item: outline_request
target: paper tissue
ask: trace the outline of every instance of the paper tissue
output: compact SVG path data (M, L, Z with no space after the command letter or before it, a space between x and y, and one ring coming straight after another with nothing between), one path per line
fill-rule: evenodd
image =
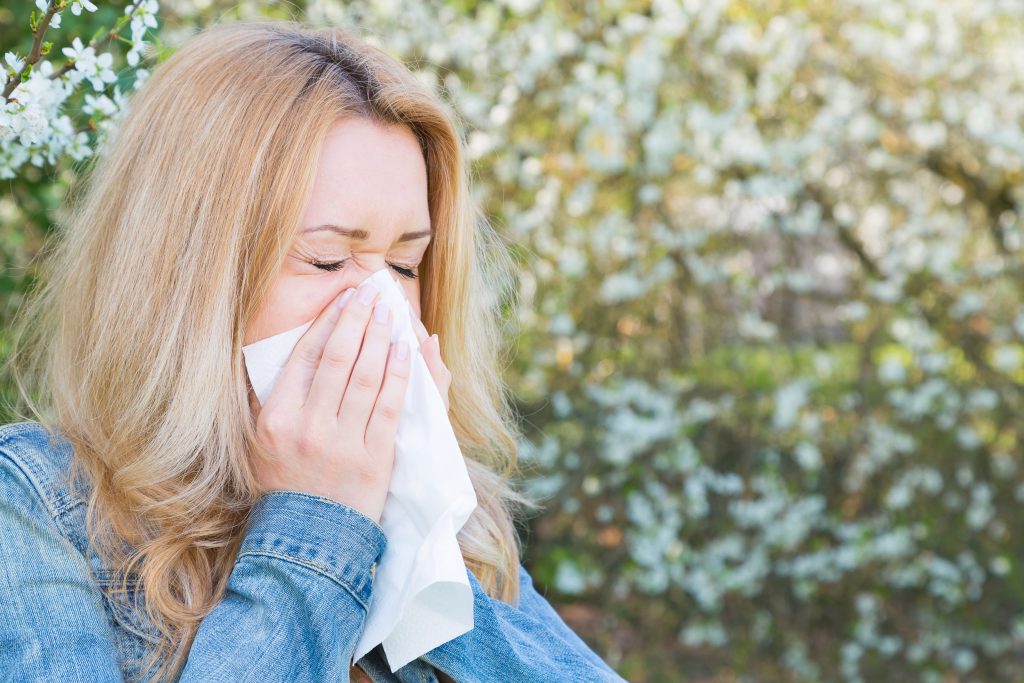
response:
M373 594L363 631L352 658L356 662L381 642L392 672L440 645L473 629L473 594L456 536L477 505L477 499L439 390L420 352L413 321L415 314L402 289L385 266L368 277L380 290L379 300L389 305L393 315L392 341L404 339L410 344L411 368L405 401L397 429L395 458L390 485L380 522L389 542L375 570ZM299 338L312 325L313 321L242 347L249 379L262 406Z

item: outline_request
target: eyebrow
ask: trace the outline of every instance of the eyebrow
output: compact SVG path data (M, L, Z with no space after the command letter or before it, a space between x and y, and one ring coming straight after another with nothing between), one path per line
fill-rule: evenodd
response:
M308 227L302 230L303 234L321 231L329 231L344 237L357 241L366 241L369 237L369 233L361 229L351 228L330 224L325 224L317 226ZM397 243L406 242L424 238L432 235L432 230L428 227L427 229L404 233L398 238Z

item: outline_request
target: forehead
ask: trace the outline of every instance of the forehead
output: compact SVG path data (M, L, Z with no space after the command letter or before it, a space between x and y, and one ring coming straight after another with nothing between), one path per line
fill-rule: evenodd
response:
M372 238L383 232L384 236L409 230L426 228L430 226L427 192L426 167L418 140L408 127L397 125L382 125L359 118L347 118L335 122L329 129L322 144L313 190L302 223L303 228L325 224L333 224L366 230Z

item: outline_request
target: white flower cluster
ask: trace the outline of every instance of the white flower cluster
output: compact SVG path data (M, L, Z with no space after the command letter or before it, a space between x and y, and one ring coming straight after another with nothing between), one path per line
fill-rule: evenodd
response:
M33 65L27 79L20 81L0 107L0 178L13 178L26 163L39 167L52 165L65 156L77 161L92 155L95 144L101 144L102 136L112 128L125 107L125 95L117 84L118 76L114 70L114 55L107 51L98 51L92 44L86 45L77 35L61 52L74 65L60 73L44 55ZM131 67L136 67L146 44L144 38L147 28L157 28L158 0L139 0L125 7L124 13L131 29L130 47L125 57ZM65 112L67 101L79 90L84 90L83 82L88 82L93 92L83 94L82 112L90 116L99 135L96 141L90 141L89 132ZM8 50L4 55L8 83L20 77L27 65L26 58ZM70 7L72 13L95 12L98 6L88 0L73 0ZM134 71L134 87L140 86L148 75L148 70L137 67ZM60 28L60 11L54 11L47 28ZM48 0L36 0L37 7L45 16L49 6Z

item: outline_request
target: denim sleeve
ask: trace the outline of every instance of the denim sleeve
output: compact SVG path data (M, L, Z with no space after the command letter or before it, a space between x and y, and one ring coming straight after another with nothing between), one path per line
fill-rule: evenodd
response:
M84 560L57 529L48 510L27 476L0 450L0 681L62 680L67 681L123 681L113 638L100 599L90 582Z
M201 623L179 681L196 682L289 680L301 683L328 680L348 680L348 671L372 591L372 568L382 554L387 541L383 531L370 517L329 498L293 491L272 491L264 494L253 507L246 532L224 596ZM59 532L41 497L15 462L0 451L0 680L124 681L113 638L99 594L95 591L84 559Z
M431 664L451 674L453 679L462 682L499 680L508 683L520 682L567 681L621 682L625 680L606 663L565 623L546 599L537 592L526 569L519 564L520 592L519 608L487 595L473 571L466 569L474 594L474 629L441 645L422 657Z
M383 529L368 516L333 499L295 491L276 490L265 493L253 507L248 528L231 575L226 596L201 623L180 680L185 681L289 681L309 683L331 680L348 680L351 659L364 624L372 592L372 568L384 552L387 541Z

